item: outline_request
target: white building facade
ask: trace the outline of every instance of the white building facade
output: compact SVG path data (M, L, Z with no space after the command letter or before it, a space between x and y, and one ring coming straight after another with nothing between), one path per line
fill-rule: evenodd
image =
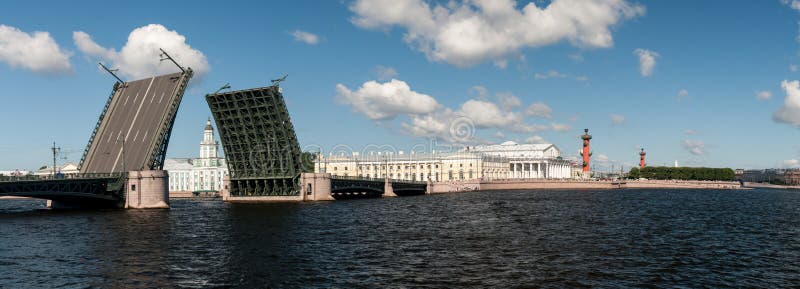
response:
M572 166L568 160L564 160L561 156L561 152L554 144L518 144L512 141L508 141L498 145L484 145L467 148L471 152L476 152L488 155L506 158L509 166L507 179L561 179L572 178Z
M389 179L413 181L428 181L439 182L446 181L503 179L507 176L508 162L505 158L467 152L449 153L423 154L396 152L398 153L375 153L367 156L351 155L331 155L321 158L315 162L315 173L329 173L335 176Z
M219 144L214 137L214 129L209 118L204 129L203 135L203 139L200 143L200 158L172 158L165 161L164 168L169 174L169 192L205 192L220 191L223 187L223 178L228 175L228 171L225 159L218 156Z

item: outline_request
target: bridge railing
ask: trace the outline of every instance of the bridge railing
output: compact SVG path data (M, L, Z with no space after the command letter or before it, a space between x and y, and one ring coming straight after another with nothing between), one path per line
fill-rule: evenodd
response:
M385 180L386 179L380 178L370 178L366 177L350 176L339 176L333 175L332 174L331 179L340 180L354 180L369 181L384 182Z
M331 175L331 179L344 180L355 180L376 181L383 182L386 180L383 178L374 178L354 176L343 176ZM398 183L419 184L427 184L427 182L423 181L418 181L406 180L390 178L389 181L392 182Z

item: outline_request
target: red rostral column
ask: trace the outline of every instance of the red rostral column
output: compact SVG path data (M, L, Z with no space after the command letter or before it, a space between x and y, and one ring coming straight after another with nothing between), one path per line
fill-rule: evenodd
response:
M585 134L581 137L583 141L583 147L581 153L582 158L583 156L583 165L582 170L586 175L590 170L590 159L591 155L590 146L590 141L592 138L592 136L588 134L588 129L585 129Z
M642 147L640 154L639 152L640 157L640 161L639 165L640 169L642 169L646 166L645 159L646 153L645 153L643 148Z

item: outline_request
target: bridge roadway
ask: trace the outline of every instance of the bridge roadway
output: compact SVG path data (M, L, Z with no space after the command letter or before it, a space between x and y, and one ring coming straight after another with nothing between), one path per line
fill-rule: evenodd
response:
M180 102L183 92L181 86L184 81L182 73L174 73L128 82L119 86L115 92L102 119L88 148L81 167L81 173L106 173L150 169L154 153L165 130L171 130L171 122L175 112L170 112L171 107ZM168 127L163 124L169 122ZM125 149L123 153L123 140Z

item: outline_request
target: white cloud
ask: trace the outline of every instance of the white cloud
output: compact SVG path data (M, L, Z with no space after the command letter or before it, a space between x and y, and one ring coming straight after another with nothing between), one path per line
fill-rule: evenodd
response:
M783 164L785 168L795 168L799 166L800 166L800 161L796 159L791 159L783 161Z
M320 39L317 35L306 31L300 30L295 30L290 32L295 41L302 42L311 45L315 45L319 43Z
M794 64L790 64L789 69L792 72L797 72L798 70L798 65Z
M695 155L702 155L706 154L706 146L703 141L695 140L690 140L686 139L682 141L682 145L684 149L686 149L691 153Z
M610 118L612 123L612 126L617 126L622 125L625 123L626 119L624 115L616 114L610 114Z
M791 8L795 10L800 11L800 1L796 0L781 0L782 3L789 6Z
M201 77L209 71L210 67L204 54L186 43L186 37L173 30L169 30L161 24L150 24L134 29L129 35L126 43L119 51L99 45L93 41L90 35L82 31L73 32L73 40L80 51L89 56L112 62L112 66L119 68L121 74L127 77L139 79L156 75L178 72L178 68L168 61L160 61L160 48L166 50L181 66L192 68L196 77Z
M525 112L528 116L546 118L551 118L552 116L552 108L546 104L542 102L538 102L531 104L525 111Z
M688 129L684 131L685 134L690 135L699 135L700 133L699 131L690 129Z
M479 100L469 100L462 104L459 115L460 114L472 119L476 127L482 128L493 127L508 127L517 124L521 122L521 117L514 113L501 110L495 103Z
M376 66L374 70L379 80L389 80L397 77L398 73L395 68L380 65Z
M771 99L772 95L773 94L769 91L758 91L760 92L756 92L756 98L759 100L767 100Z
M36 31L32 33L27 33L22 31L17 28L0 24L0 62L5 62L12 68L20 68L29 70L36 73L49 74L59 74L68 73L72 71L71 65L69 61L71 54L62 50L48 32Z
M385 83L381 83L374 81L369 81L365 83L357 90L353 91L341 84L336 85L337 92L340 98L353 108L355 111L363 114L369 118L375 120L391 119L400 114L423 114L430 113L436 110L439 106L436 100L431 96L413 91L407 83L400 80L393 79Z
M686 89L680 89L676 97L677 101L679 102L683 100L684 99L690 95Z
M570 130L571 128L572 127L566 124L552 123L551 124L551 128L553 131L557 131L561 132Z
M535 73L534 76L535 79L541 79L560 78L564 78L569 76L567 75L554 70L551 70L546 73Z
M545 139L538 135L534 135L525 139L525 142L531 144L538 144L547 143L547 141Z
M608 163L610 160L608 156L607 155L598 153L599 154L597 154L593 156L593 160L599 163Z
M539 7L533 1L518 10L515 0L476 0L459 2L451 1L446 4L431 4L422 0L357 0L349 8L356 15L350 20L357 26L368 29L386 29L396 26L405 29L404 41L423 53L431 60L445 62L464 68L488 60L502 66L506 59L516 54L523 48L547 46L566 40L574 46L592 48L607 48L613 46L612 29L624 20L643 15L646 8L637 4L631 4L624 0L555 0L545 7Z
M775 112L774 112L772 117L775 122L785 123L795 127L800 128L800 81L795 80L793 81L782 80L781 86L786 95L783 105Z
M638 56L639 60L640 68L641 75L644 77L648 77L652 75L654 68L656 64L656 58L659 58L660 56L657 52L645 49L637 48L633 53Z
M513 94L511 93L498 93L497 95L499 99L500 106L506 111L509 111L514 108L521 106L521 100Z
M576 53L572 54L569 54L568 57L574 61L577 62L583 62L584 60L584 58L582 54L580 53Z
M587 81L590 79L586 76L578 76L574 78L577 80L580 81Z
M506 135L501 131L497 131L493 134L492 135L493 137L499 139L505 139Z

